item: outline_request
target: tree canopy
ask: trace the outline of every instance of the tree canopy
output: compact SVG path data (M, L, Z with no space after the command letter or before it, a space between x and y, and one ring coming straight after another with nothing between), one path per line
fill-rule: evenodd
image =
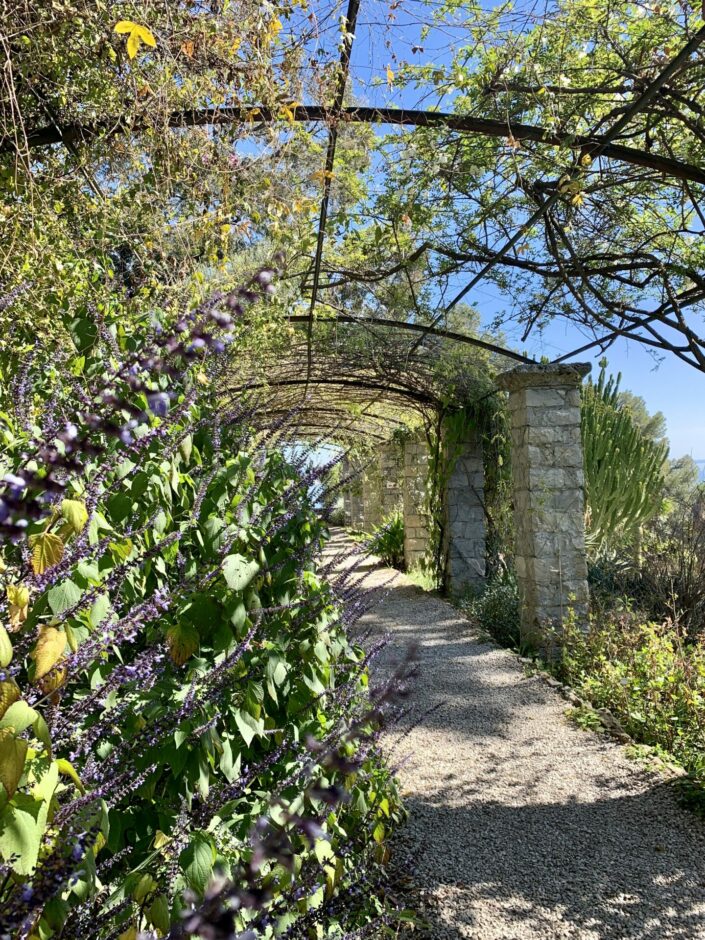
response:
M486 285L503 301L493 304L496 330L519 323L524 343L555 318L578 324L588 345L605 350L621 335L705 370L703 248L704 151L702 17L695 3L608 3L603 0L563 0L484 7L468 0L428 3L189 2L98 3L25 1L4 6L0 181L4 195L1 277L5 287L24 291L20 314L5 314L5 348L32 341L38 333L84 335L96 311L107 318L149 318L155 310L176 312L207 283L226 285L251 264L274 258L280 271L276 297L248 336L253 352L276 350L295 331L304 335L304 375L299 398L310 393L312 381L349 368L349 362L326 360L328 339L354 333L329 330L328 320L359 321L381 349L395 336L394 360L414 362L434 335L451 344L450 332L474 340ZM302 362L293 355L288 382L300 382Z

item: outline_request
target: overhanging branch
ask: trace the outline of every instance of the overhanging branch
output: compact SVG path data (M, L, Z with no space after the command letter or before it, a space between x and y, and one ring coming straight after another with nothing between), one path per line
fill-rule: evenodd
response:
M604 137L553 132L545 128L471 116L412 109L348 107L340 110L338 118L340 122L440 128L478 135L531 141L553 147L563 147L589 154L598 150L607 158L624 163L648 168L667 177L705 185L705 169L651 152L604 141ZM154 126L153 122L115 117L94 124L66 123L60 128L49 126L27 133L26 142L30 148L62 142L82 143L101 136L106 137L126 132L140 132ZM239 123L270 123L281 119L279 112L269 108L223 107L174 111L166 116L166 123L173 128ZM328 122L334 117L329 109L314 105L300 105L288 111L296 122ZM15 150L15 142L11 137L0 138L0 152Z

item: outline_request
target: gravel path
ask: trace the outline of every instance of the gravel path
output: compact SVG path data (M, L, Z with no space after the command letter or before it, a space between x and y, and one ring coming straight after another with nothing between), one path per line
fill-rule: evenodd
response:
M397 771L410 819L399 837L398 856L413 859L413 879L425 896L423 912L433 940L531 940L621 938L705 938L705 824L679 807L664 780L628 758L623 746L604 736L579 730L566 719L567 701L539 677L528 677L516 655L478 639L468 621L447 603L414 587L406 577L396 574L385 598L362 621L373 633L390 633L393 641L380 669L386 669L412 645L416 645L420 672L412 684L407 729L419 722L401 742L397 730L389 739L393 761L403 759ZM371 589L390 579L390 569L366 572L365 587Z

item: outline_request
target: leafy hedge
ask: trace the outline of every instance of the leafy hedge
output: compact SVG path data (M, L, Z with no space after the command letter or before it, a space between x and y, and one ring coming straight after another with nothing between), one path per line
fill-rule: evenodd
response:
M326 534L312 507L310 491L320 471L290 464L271 446L252 446L252 402L223 403L217 394L240 311L270 279L264 275L249 289L212 302L167 330L126 332L119 320L108 326L96 315L79 325L86 342L56 363L39 348L0 387L4 485L0 506L5 627L0 627L0 896L4 934L37 938L189 935L217 929L250 936L323 936L376 917L376 901L349 903L384 854L387 830L399 811L395 790L374 745L381 703L367 700L367 655L348 638L346 618L315 560Z

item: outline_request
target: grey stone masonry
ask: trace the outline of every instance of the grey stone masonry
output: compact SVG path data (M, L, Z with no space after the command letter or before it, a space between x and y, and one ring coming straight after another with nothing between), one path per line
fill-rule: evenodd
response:
M403 498L402 478L403 474L403 454L401 446L393 441L380 447L379 454L381 513L384 518L402 507Z
M341 463L341 475L348 481L343 493L343 500L346 525L354 529L361 529L363 524L362 482L359 470L347 456Z
M497 377L499 386L509 391L512 455L512 480L516 535L515 559L521 606L521 640L528 646L545 647L546 627L560 625L569 611L574 610L579 624L586 624L589 599L584 524L584 481L580 418L580 383L590 369L590 364L552 365L531 364L513 369Z
M405 539L404 553L407 570L423 561L429 547L429 534L430 530L428 516L425 510L429 455L428 445L425 439L420 435L405 443L403 449L403 506L405 530Z
M469 427L462 441L444 443L444 457L451 468L445 487L444 502L444 583L446 591L451 595L457 596L462 594L470 587L479 587L485 580L485 524L484 501L484 475L482 441L476 429Z
M362 528L367 532L372 532L374 528L380 524L382 517L382 481L378 457L373 457L366 466L362 476L362 507L363 523Z

